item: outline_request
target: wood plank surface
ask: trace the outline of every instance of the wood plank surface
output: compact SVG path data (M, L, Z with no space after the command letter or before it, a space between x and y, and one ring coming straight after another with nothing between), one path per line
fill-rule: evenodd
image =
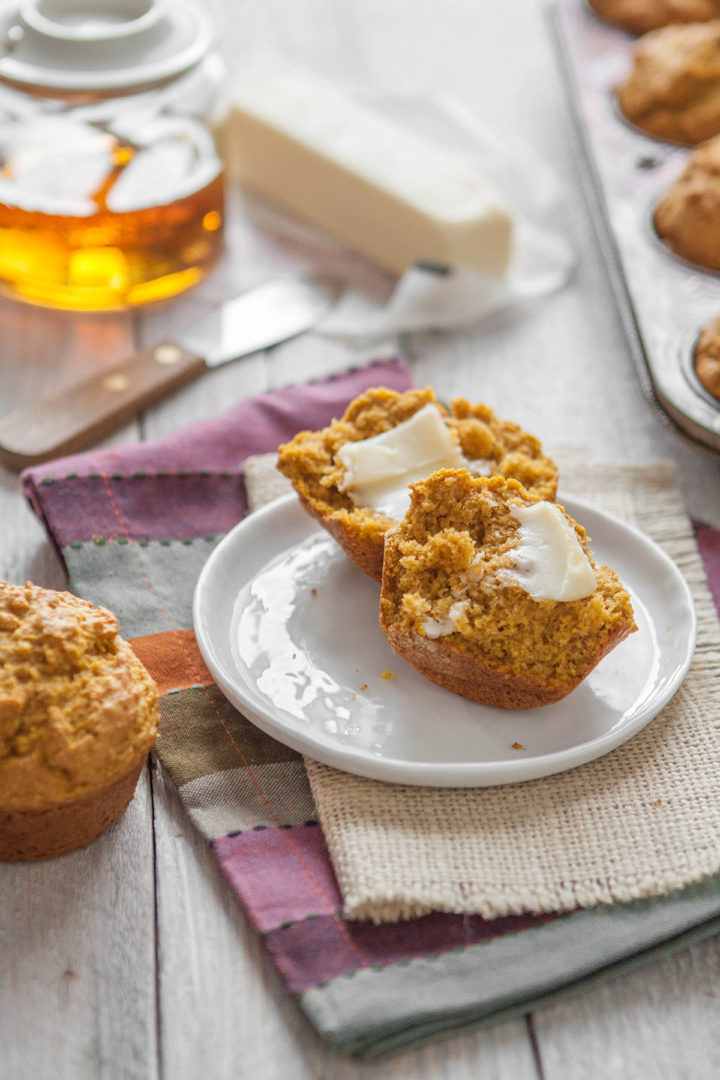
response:
M12 1080L39 1078L132 1080L157 1076L154 859L150 783L144 770L133 801L121 822L88 848L54 860L32 864L2 864L0 874L0 1076ZM0 359L3 411L27 404L35 395L60 389L91 370L107 366L133 346L133 324L130 316L74 316L4 302L0 304ZM18 584L28 579L49 587L65 588L65 572L41 527L21 498L19 475L0 467L1 576ZM138 437L135 424L116 435L120 441Z
M156 1080L236 1080L401 1080L601 1080L714 1080L720 1069L720 1045L714 1021L720 989L720 946L716 939L540 1010L529 1025L523 1019L366 1063L341 1058L316 1036L288 996L206 846L192 828L164 775L155 768L142 779L124 821L89 849L45 864L0 867L0 1077L4 1080ZM488 401L499 414L512 416L552 444L584 444L597 459L641 461L669 455L676 460L690 511L720 526L719 460L689 449L643 401L586 213L568 133L567 115L540 0L505 0L504 4L480 5L474 0L342 0L244 0L214 0L223 21L222 41L231 71L261 55L371 88L452 96L498 131L529 146L554 165L567 187L562 220L581 256L576 273L561 294L494 317L470 331L416 334L402 341L417 383L432 382L442 398L458 394ZM140 346L187 331L216 301L252 282L259 270L239 233L227 260L194 294L132 316L72 316L0 302L0 407L3 413L44 391L58 389ZM321 376L363 359L363 347L309 335L205 375L115 436L117 441L155 437L195 419L218 414L242 397L276 386ZM63 587L63 569L20 495L17 475L0 469L1 573L10 580Z
M557 1080L637 1080L695 1080L720 1076L720 1032L717 1021L720 998L720 942L716 937L651 966L607 981L577 996L536 1013L533 1022L537 1035L544 1076Z
M3 865L0 877L0 1002L0 1045L2 1049L1 1075L8 1080L30 1080L43 1077L118 1080L156 1077L154 881L149 777L143 772L134 799L122 820L89 848L44 863Z

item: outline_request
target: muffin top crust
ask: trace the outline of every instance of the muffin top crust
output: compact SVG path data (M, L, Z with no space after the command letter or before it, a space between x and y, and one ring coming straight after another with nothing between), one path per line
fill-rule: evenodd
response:
M44 589L30 583L20 586L0 582L0 805L5 809L40 809L70 802L120 778L154 745L158 724L157 689L131 648L119 635L115 615L67 593Z

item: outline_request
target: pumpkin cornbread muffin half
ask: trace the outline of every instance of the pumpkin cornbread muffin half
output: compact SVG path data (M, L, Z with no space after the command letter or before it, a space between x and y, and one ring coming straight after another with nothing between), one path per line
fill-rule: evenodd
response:
M648 34L636 45L633 55L633 66L628 78L616 89L618 104L623 114L632 124L653 136L683 145L694 145L720 133L720 18L703 23L668 26Z
M88 845L121 817L132 797L141 768L156 738L158 719L158 694L154 683L130 647L119 635L115 615L67 593L43 589L30 583L18 587L0 581L0 861L44 859Z
M602 18L621 27L634 34L642 34L670 24L703 22L720 15L720 0L589 0L590 4Z
M465 467L474 474L498 475L519 480L530 491L544 498L554 498L557 485L557 467L543 452L539 441L512 421L499 420L486 404L472 405L463 398L454 399L449 410L437 401L431 387L400 393L382 387L371 389L350 403L343 417L320 431L301 431L292 441L279 447L278 467L291 481L304 508L332 534L349 557L364 573L379 582L382 577L384 539L387 530L403 518L410 501L409 484L443 467Z
M442 470L413 485L411 507L404 521L386 535L379 623L394 650L429 680L455 693L492 707L527 709L554 703L573 691L609 651L636 629L630 598L612 569L593 563L585 530L555 504L530 495L515 479L473 477L465 470Z

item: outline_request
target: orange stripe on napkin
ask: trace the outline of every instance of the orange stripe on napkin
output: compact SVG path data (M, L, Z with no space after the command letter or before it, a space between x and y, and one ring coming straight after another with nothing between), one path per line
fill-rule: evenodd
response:
M183 689L195 685L208 685L213 683L213 679L201 656L193 631L188 629L167 631L132 639L129 643L137 656L147 669L157 684L160 694L173 689Z

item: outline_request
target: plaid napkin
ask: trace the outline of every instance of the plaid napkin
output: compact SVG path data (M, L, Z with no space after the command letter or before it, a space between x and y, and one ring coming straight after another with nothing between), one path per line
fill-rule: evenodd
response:
M73 592L112 608L162 690L162 721L158 752L192 818L210 842L222 868L261 935L285 983L317 1030L340 1050L372 1056L407 1043L528 1012L543 1001L595 977L633 966L720 931L720 875L663 897L550 915L486 918L435 913L386 925L344 919L341 899L300 756L261 733L232 708L214 686L197 649L191 629L191 599L198 572L214 545L247 511L242 465L248 455L270 451L303 427L319 428L341 413L348 401L373 384L405 389L411 380L402 361L386 361L321 382L279 390L242 402L220 419L196 424L156 442L79 455L26 471L24 490L65 560ZM720 536L702 526L697 532L717 604L720 599Z

